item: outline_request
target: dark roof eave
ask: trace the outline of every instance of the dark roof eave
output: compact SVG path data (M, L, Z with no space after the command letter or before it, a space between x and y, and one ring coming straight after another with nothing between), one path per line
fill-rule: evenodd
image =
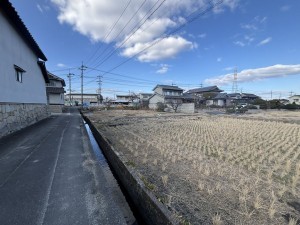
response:
M25 25L19 16L17 12L10 2L7 0L1 0L0 3L0 8L4 10L1 10L16 29L16 30L23 39L29 46L34 53L35 53L38 58L44 61L48 61L46 57L34 39Z
M207 87L192 89L188 91L186 92L188 93L197 93L212 92L222 92L224 91L220 89L216 86L209 86Z
M153 88L152 92L153 91L158 87L160 87L165 90L175 90L182 91L184 90L178 87L179 86L164 85L157 85Z
M46 83L49 83L50 82L49 79L45 64L45 62L43 61L39 61L37 62L40 68Z
M57 80L61 82L63 83L61 84L65 87L66 86L65 81L65 80L53 74L48 71L47 71L49 79L49 80L53 79L51 80Z

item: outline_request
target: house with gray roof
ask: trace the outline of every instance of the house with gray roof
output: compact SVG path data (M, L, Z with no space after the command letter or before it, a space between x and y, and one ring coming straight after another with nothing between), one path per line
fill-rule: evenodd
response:
M198 88L194 89L191 89L186 92L189 94L195 94L200 95L206 93L219 93L224 91L220 89L216 86L209 86L207 87Z
M234 105L232 104L249 104L254 103L252 102L260 97L256 95L248 93L229 93L231 94L224 93L220 93L211 99L206 100L206 105L209 106L213 105L222 107Z
M194 99L192 95L185 93L182 92L185 91L177 86L165 85L156 85L153 89L154 93L149 99L149 108L152 109L156 109L157 107L157 103L161 102L162 104L166 105L168 109L174 110L176 112L178 107L178 111L182 112L193 113L194 111Z
M178 86L164 85L156 85L153 89L154 93L149 99L149 108L152 109L156 109L158 101L164 104L172 103L171 102L180 104L183 103L183 89L179 88Z
M204 87L193 89L191 89L186 92L186 94L192 95L194 99L194 103L197 105L195 106L206 105L206 101L211 100L215 97L221 92L223 92L224 91L220 89L216 86L206 86L208 87Z

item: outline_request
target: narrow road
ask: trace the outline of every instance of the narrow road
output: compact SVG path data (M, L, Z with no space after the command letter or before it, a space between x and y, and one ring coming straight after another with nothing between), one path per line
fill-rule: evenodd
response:
M77 110L73 109L68 113L53 116L21 131L7 137L0 139L0 225L35 225L60 225L87 224L116 225L137 224L119 188L107 180L106 176L101 176L101 169L98 165L92 152L90 143L81 117Z

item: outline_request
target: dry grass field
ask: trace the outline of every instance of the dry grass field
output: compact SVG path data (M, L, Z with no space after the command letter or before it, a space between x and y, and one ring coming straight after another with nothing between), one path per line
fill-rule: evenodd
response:
M97 112L88 115L91 120L102 134L110 141L117 151L125 156L127 165L138 171L147 188L169 209L181 224L203 224L224 225L228 224L245 225L281 224L294 225L299 224L300 214L300 127L297 123L300 117L300 113L279 112L246 115L242 117L230 116L212 116L202 113L190 115L161 113L142 111L129 111L114 110Z

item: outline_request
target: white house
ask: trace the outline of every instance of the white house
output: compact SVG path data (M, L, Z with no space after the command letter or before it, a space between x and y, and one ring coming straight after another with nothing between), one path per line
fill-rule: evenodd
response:
M294 104L300 105L300 95L292 95L294 96L290 96L289 99L289 103L291 104L296 103Z
M61 78L49 72L48 73L49 83L46 83L47 100L49 105L49 108L50 112L55 113L61 113L64 105L65 104L64 97L65 90L64 89L65 85L65 81Z
M49 115L48 110L45 82L49 82L45 65L46 57L41 50L20 18L14 8L8 0L1 0L0 5L0 81L0 137L20 129L40 120L45 118Z
M139 93L139 102L141 107L148 108L149 104L149 98L154 94L150 93Z
M156 85L153 90L155 92L154 93L149 99L149 108L152 109L156 109L157 107L157 103L160 102L164 104L167 104L172 102L175 103L181 104L183 101L183 89L179 88L178 86L162 85Z

